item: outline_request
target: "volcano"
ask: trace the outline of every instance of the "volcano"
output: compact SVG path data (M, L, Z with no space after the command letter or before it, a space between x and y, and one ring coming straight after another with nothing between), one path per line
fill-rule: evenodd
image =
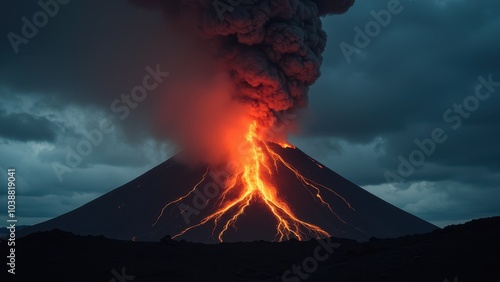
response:
M227 177L225 169L220 167L202 166L193 167L184 164L173 157L128 183L74 210L55 218L22 230L21 235L41 231L59 229L81 235L102 235L106 237L116 239L146 241L159 241L167 235L193 242L214 243L222 240L218 236L222 222L230 220L232 215L226 215L218 221L214 220L201 224L202 220L213 213L225 196L223 182ZM364 241L372 237L381 238L389 238L434 231L437 227L382 200L342 177L307 155L297 148L270 143L269 146L289 165L299 172L300 177L282 163L277 163L271 180L282 198L297 217L311 225L320 227L328 235L339 238L346 238ZM277 231L277 220L261 201L255 198L239 217L237 221L229 225L223 236L223 241L228 242L264 240L269 241L279 241L287 238L280 237ZM306 185L301 176L316 184L320 191L315 191ZM307 231L301 239L308 240L318 235Z

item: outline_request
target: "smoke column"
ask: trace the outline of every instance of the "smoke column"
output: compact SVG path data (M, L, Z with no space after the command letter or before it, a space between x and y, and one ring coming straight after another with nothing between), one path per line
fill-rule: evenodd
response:
M220 137L227 135L237 136L238 124L250 120L256 120L260 137L279 122L278 116L285 111L291 111L306 106L309 87L318 79L327 37L322 27L320 16L330 14L339 14L347 11L355 0L219 0L163 0L133 0L136 5L152 8L162 8L166 15L168 25L174 31L172 37L180 42L181 38L190 38L203 48L186 51L190 48L178 48L187 55L182 68L190 73L183 78L179 75L176 87L171 85L169 91L174 96L165 100L163 112L169 112L160 118L172 138L182 146L193 149L199 155L208 148L217 151L215 144L225 143ZM230 126L232 133L224 132ZM193 56L206 59L193 60ZM225 148L231 147L226 144L221 145ZM218 136L213 141L211 136ZM207 132L206 127L212 128ZM220 123L225 124L219 128Z

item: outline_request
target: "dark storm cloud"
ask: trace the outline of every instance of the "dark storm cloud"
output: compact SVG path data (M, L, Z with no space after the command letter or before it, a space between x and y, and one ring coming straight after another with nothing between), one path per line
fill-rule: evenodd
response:
M168 66L163 59L168 41L159 35L163 33L161 14L150 11L140 10L124 1L114 0L102 2L70 1L66 4L60 4L54 16L50 16L45 26L36 27L37 31L32 38L25 37L25 19L33 25L33 15L45 10L36 2L10 1L0 4L0 17L2 22L0 26L0 87L5 87L16 93L30 93L31 96L45 99L45 103L50 103L61 108L76 105L83 107L96 107L113 115L119 115L110 108L114 99L121 99L122 94L128 95L134 87L142 84L143 77L147 74L145 67L159 65L162 71L168 71ZM125 129L128 141L141 142L149 129L143 126L152 106L156 90L151 90L148 99L141 103L126 120L116 124ZM29 41L15 47L19 49L17 54L8 36L11 32Z
M348 64L339 46L342 41L354 45L355 25L364 30L366 24L374 19L370 12L386 9L387 2L356 4L349 12L349 17L331 18L326 24L330 42L323 71L323 76L311 90L311 111L302 129L307 135L339 138L356 143L367 144L379 137L383 138L386 155L380 159L382 165L389 169L397 168L399 155L407 156L416 146L413 140L429 138L433 129L438 127L445 129L449 138L428 158L427 163L442 166L441 173L423 173L425 169L412 175L409 180L433 179L438 180L463 178L459 171L463 166L484 168L483 173L468 177L470 182L481 183L488 178L493 185L498 179L485 176L500 169L500 136L499 131L500 113L497 109L500 99L500 88L496 89L487 100L481 101L476 110L470 113L470 117L462 119L463 124L456 130L451 127L456 123L443 120L443 114L449 109L453 110L454 104L463 104L467 96L474 95L480 74L486 79L491 73L494 81L500 82L500 67L496 62L500 61L500 37L495 35L500 28L500 4L495 1L467 2L463 1L439 1L400 2L404 8L400 14L393 15L388 27L382 27L379 35L373 38L368 46L361 49L362 54L352 54L352 62ZM384 181L382 176L371 184ZM449 116L459 115L454 112Z
M44 141L53 142L56 138L58 125L44 117L39 117L31 115L27 113L7 113L0 109L0 138L24 142L27 141Z

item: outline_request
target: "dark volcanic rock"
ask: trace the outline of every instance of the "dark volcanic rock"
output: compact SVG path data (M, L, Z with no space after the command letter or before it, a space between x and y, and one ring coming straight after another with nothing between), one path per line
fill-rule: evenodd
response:
M292 271L293 265L301 266L303 274L309 275L307 281L389 281L400 282L455 281L465 282L470 281L500 281L500 216L472 221L462 225L451 226L426 234L406 236L393 239L375 239L362 243L351 240L331 238L331 242L341 244L325 260L312 262L317 248L321 248L319 254L324 257L327 253L322 244L317 240L303 241L292 240L279 243L262 241L239 243L208 244L173 242L166 237L163 242L144 242L122 241L90 236L79 236L58 230L33 234L17 240L16 259L16 277L21 281L120 281L114 274L123 275L135 282L153 281L302 281ZM318 265L311 273L303 270L304 262L310 266ZM7 253L6 241L1 242L1 254ZM290 270L287 280L282 280L283 272ZM6 256L2 255L1 263L5 265Z

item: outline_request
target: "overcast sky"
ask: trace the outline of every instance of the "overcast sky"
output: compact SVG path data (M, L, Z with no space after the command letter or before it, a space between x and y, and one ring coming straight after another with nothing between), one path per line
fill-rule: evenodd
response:
M343 176L392 204L439 226L500 214L500 110L500 2L491 0L468 1L450 0L401 1L386 12L392 0L359 1L344 15L324 18L324 27L329 37L320 80L310 89L310 106L301 119L301 133L291 137L292 143ZM159 83L137 107L118 111L116 107L125 105L113 101L144 82L145 77L159 68L162 73L174 73L162 53L175 43L175 38L165 38L161 12L143 10L115 0L99 4L73 0L59 7L47 21L35 30L23 29L23 16L33 23L33 16L43 9L35 2L4 1L0 6L0 122L0 181L6 184L6 168L16 168L19 224L34 224L67 212L129 181L170 157L176 149L156 139L152 132L149 109L169 79L166 75L150 79L149 84ZM69 170L67 155L70 150L84 150L85 132L102 132L102 140L95 134L90 154L80 159L69 159L79 164ZM7 190L0 190L1 206L5 207ZM6 215L2 212L0 225L4 225Z

